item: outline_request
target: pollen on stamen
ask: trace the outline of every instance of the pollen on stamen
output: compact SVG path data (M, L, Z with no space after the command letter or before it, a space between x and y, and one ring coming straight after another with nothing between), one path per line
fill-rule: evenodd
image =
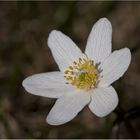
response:
M77 87L77 89L89 90L90 89L95 87L95 85L97 82L98 71L94 65L93 61L88 59L89 58L83 58L85 59L79 58L78 60L73 62L73 66L69 66L67 70L64 72L65 76L64 76L68 82L66 82L66 84L70 84Z

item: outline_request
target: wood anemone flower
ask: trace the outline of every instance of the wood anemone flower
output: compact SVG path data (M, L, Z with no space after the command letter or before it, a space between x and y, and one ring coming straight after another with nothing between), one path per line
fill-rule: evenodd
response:
M51 110L46 120L49 124L54 125L60 125L70 121L87 105L92 112L99 117L103 117L107 115L113 111L116 107L118 103L118 97L115 89L110 85L115 81L119 79L125 72L127 70L131 60L131 54L129 49L125 48L112 52L112 28L111 24L108 19L102 18L96 22L92 29L87 42L85 53L83 53L71 39L59 31L53 30L50 34L48 40L48 45L51 50L53 56L60 70L61 71L50 72L38 74L28 77L24 80L22 84L25 89L30 93L36 95L52 98L58 98L54 106Z

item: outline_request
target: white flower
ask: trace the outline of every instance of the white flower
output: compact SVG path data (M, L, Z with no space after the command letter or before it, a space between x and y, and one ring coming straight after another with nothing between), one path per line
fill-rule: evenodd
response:
M103 117L107 115L115 109L118 103L118 97L115 89L110 85L115 81L119 79L125 72L127 70L131 60L131 54L129 48L124 48L120 50L112 52L112 27L110 22L105 18L101 18L93 27L88 39L85 51L85 53L82 52L71 39L59 31L54 30L50 34L48 40L48 45L51 50L53 56L59 67L60 71L51 72L39 74L34 75L27 78L23 81L23 86L28 92L36 95L48 97L53 98L58 98L54 106L50 112L47 118L47 122L52 125L60 125L65 123L71 120L82 110L84 106L88 105L91 111L96 115L100 117Z

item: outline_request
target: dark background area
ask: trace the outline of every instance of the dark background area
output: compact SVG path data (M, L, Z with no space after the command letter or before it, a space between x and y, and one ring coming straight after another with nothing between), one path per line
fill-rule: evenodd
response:
M140 2L100 2L74 2L51 2L0 2L0 138L140 138ZM105 16L111 21L113 28L113 50L119 49L125 47L131 48L132 54L132 59L131 64L128 70L122 78L113 84L119 96L119 105L116 110L106 117L104 118L99 118L94 115L86 108L73 120L65 125L57 126L51 126L47 124L45 120L48 113L55 101L55 99L50 99L28 94L23 88L21 84L24 78L33 74L58 70L58 68L47 45L47 39L50 31L54 29L60 30L72 38L81 49L84 50L88 35L94 23L100 18Z

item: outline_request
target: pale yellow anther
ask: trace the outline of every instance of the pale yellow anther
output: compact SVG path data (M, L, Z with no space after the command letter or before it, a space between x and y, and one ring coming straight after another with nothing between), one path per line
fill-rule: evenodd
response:
M69 70L67 70L63 73L68 74L69 72Z
M71 76L67 76L66 79L68 80L72 80L72 77Z
M82 61L81 57L80 59L79 57L79 61Z
M77 62L76 61L72 62L76 65L77 65Z
M78 69L78 67L77 66L73 66L74 69Z
M68 69L73 70L73 67L71 66L68 67L70 68Z
M83 57L84 62L86 62L88 61L84 58Z
M75 73L72 71L69 73L72 75Z

